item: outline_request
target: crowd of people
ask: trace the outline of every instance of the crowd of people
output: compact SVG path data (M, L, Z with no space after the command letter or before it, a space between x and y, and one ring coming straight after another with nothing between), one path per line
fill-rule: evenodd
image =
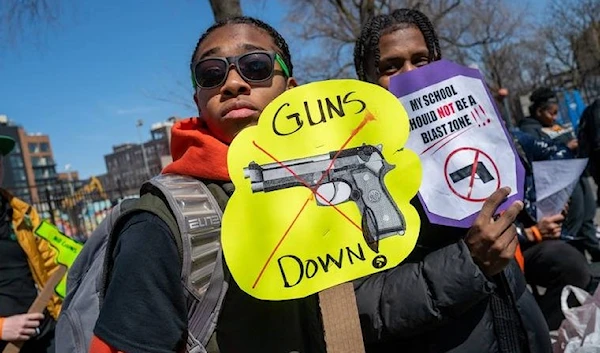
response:
M551 351L550 331L557 329L564 318L559 305L563 286L573 285L593 292L598 283L588 262L600 261L600 249L594 223L596 202L586 174L581 177L562 213L537 219L532 165L535 161L590 157L590 173L600 182L600 136L587 133L600 115L600 102L593 103L583 114L580 134L557 124L558 102L554 91L541 86L531 94L530 116L520 121L512 136L526 173L525 200L515 202L499 215L497 209L511 191L504 186L490 195L469 230L430 224L417 197L411 202L422 216L418 244L408 258L396 267L354 281L354 287L366 352L513 352L546 353ZM285 39L271 26L255 18L237 17L214 23L199 39L190 61L199 116L183 120L173 126L172 147L173 162L162 173L184 175L211 185L210 191L223 209L233 190L227 167L227 147L241 130L257 123L262 110L280 94L297 86L290 51ZM190 346L191 304L180 274L187 261L181 254L180 235L172 225L173 217L149 208L129 213L114 231L107 255L107 273L98 317L93 327L83 328L94 333L81 346L94 353L135 352L183 352ZM21 352L61 352L61 335L54 336L55 322L69 319L59 315L60 301L55 297L43 314L26 314L38 291L53 270L52 250L31 232L40 221L34 209L4 192L0 192L0 350L7 342L26 341ZM222 261L224 289L207 342L201 342L207 352L326 352L325 340L317 295L286 301L260 301L241 290ZM391 78L443 58L436 32L429 19L417 9L398 9L388 14L378 15L364 23L353 53L357 78L388 89ZM0 138L0 151L5 156L13 147ZM74 300L74 292L69 291L66 302ZM164 202L156 192L154 202Z

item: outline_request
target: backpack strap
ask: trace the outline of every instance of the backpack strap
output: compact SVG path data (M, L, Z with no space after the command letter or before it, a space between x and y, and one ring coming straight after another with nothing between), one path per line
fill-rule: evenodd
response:
M223 257L220 240L222 212L229 198L224 190L214 183L205 184L199 180L189 177L170 174L165 174L152 179L149 183L161 191L172 210L180 230L183 256L181 277L188 301L188 352L203 352L216 326L219 312L227 288L227 284L223 269Z
M153 178L142 186L139 200L123 211L116 221L109 237L103 279L102 298L105 294L113 264L113 253L121 228L133 214L141 212L150 212L161 218L168 225L171 234L177 246L181 267L181 279L188 305L188 330L187 353L204 352L216 325L221 305L227 289L220 238L222 212L229 198L226 192L219 186L213 183L207 185L200 181L190 177L172 174L165 174Z
M73 265L69 270L67 278L67 288L75 288L79 285L76 283L81 280L84 275L92 264L96 253L104 251L103 271L101 276L98 276L96 283L96 290L100 295L100 305L101 305L106 287L105 286L106 281L105 276L108 257L106 249L110 241L111 233L122 214L136 206L139 199L124 199L111 209L106 217L94 231L91 236L87 240L83 249L77 257ZM65 308L65 303L69 298L68 292L63 304L63 308ZM72 283L71 280L76 280L77 282Z

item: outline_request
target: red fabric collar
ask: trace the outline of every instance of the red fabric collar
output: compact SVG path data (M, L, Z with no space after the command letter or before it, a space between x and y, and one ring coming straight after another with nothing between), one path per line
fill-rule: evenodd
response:
M190 118L176 122L172 129L171 154L174 161L164 168L162 173L172 173L205 179L229 181L230 179L227 168L227 154L229 146L211 135L204 123L200 118Z

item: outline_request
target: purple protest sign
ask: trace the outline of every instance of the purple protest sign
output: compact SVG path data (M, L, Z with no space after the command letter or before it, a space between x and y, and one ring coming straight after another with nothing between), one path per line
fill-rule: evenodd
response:
M420 155L424 175L418 195L431 223L465 228L470 227L477 216L486 198L500 187L509 186L512 192L505 202L499 207L498 212L506 209L512 202L523 199L524 189L524 169L496 106L478 70L467 68L445 60L441 60L413 71L393 77L390 83L390 91L401 101L409 116L410 135L406 147Z

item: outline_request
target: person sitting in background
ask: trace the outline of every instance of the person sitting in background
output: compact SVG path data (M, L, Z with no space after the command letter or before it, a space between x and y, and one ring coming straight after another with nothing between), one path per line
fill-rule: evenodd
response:
M561 308L560 300L563 287L567 285L571 285L585 289L592 292L597 284L593 279L592 271L585 257L575 248L561 239L563 224L568 207L561 213L544 217L536 222L536 208L535 204L536 198L531 161L538 160L554 160L571 158L572 154L566 145L536 138L520 131L512 131L515 146L525 170L525 197L524 201L526 214L532 221L528 222L524 221L518 223L517 231L524 261L524 271L527 281L532 287L535 298L543 313L550 330L557 330L564 318ZM540 291L538 287L543 287L545 292Z
M564 128L556 123L558 112L558 102L555 94L550 88L542 87L535 90L531 95L530 99L532 103L529 109L531 116L519 121L519 130L538 140L536 143L554 144L559 149L562 145L561 159L575 158L579 144L573 133L572 129ZM600 244L596 235L596 229L594 222L596 208L592 190L584 173L576 185L571 195L570 208L563 225L563 233L572 239L568 242L582 252L587 251L594 263L600 261ZM529 155L529 162L537 161L550 160L546 157Z
M556 122L559 109L557 96L549 87L540 87L533 91L530 96L531 104L529 108L530 117L526 117L519 121L518 126L520 130L533 136L539 139L549 139L559 143L563 143L572 151L576 151L578 147L578 141L574 134L573 128L569 126L565 127Z

